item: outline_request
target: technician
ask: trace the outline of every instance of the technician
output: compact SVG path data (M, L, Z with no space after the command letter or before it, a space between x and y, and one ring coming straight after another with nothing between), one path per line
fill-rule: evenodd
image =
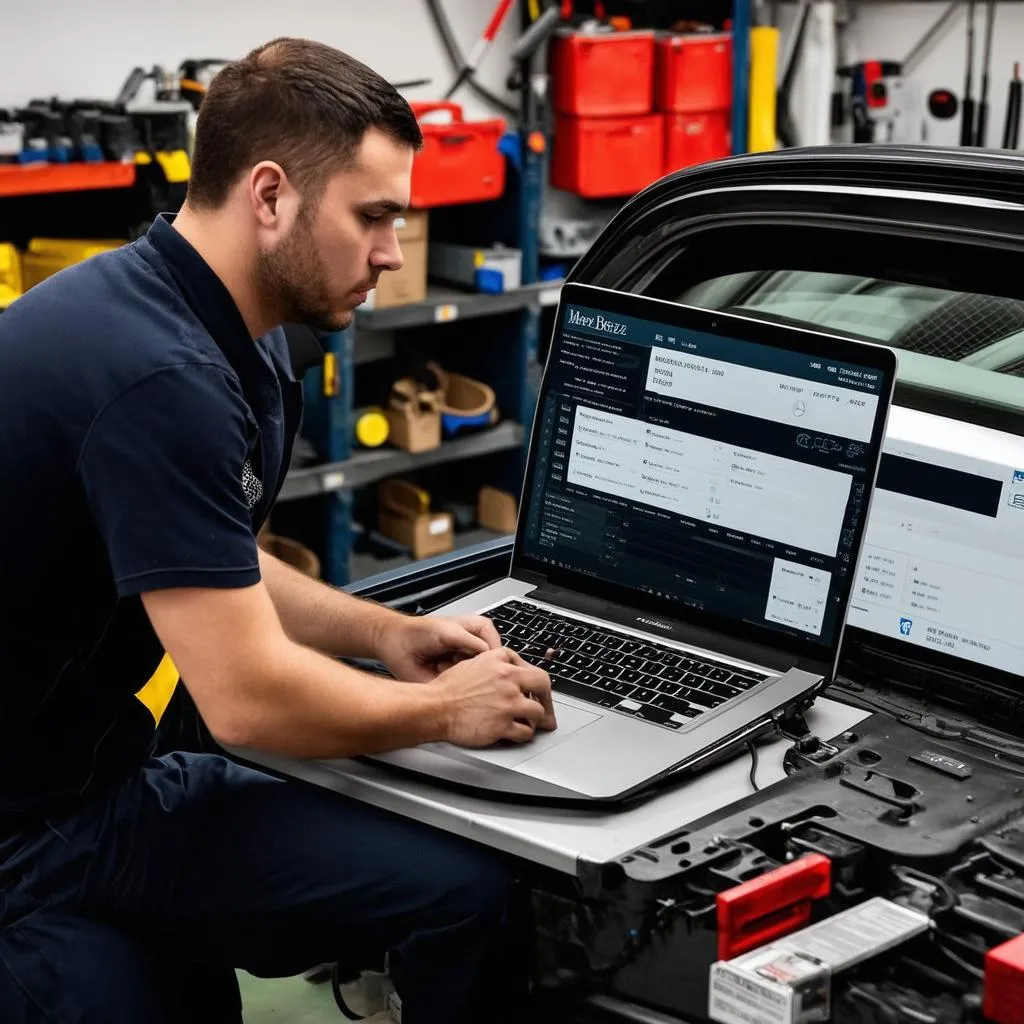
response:
M257 548L255 540L288 468L301 405L280 325L293 322L328 331L343 330L382 272L402 266L394 223L409 200L412 159L422 137L410 107L386 81L353 58L317 43L280 38L220 72L200 108L188 199L176 219L159 218L143 239L56 275L33 289L0 317L0 991L0 1023L237 1021L241 1010L232 967L270 976L294 974L326 960L373 968L388 957L406 1024L465 1019L500 933L508 892L504 867L468 844L300 783L284 782L210 754L153 755L155 732L180 676L213 736L222 744L305 758L347 757L437 741L480 747L554 727L548 676L503 647L487 619L407 618L305 578ZM401 683L371 677L340 664L338 656L379 657Z

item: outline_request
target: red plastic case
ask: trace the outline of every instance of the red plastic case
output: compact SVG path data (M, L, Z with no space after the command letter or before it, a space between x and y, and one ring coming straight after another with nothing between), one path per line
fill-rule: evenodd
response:
M552 103L557 113L585 117L597 117L649 113L653 108L654 84L654 33L650 31L556 34L551 44Z
M659 36L656 45L655 97L658 109L668 112L683 113L701 113L732 108L732 39L729 33L711 35L677 35Z
M617 118L581 118L557 115L551 170L551 185L585 197L594 198L632 195L663 175L663 129L661 115L650 114L640 116Z
M464 120L461 105L452 102L420 103L410 104L419 121L425 143L413 161L410 205L414 208L425 208L497 199L505 189L505 158L498 147L507 125L502 118L468 122ZM447 111L452 115L449 123L424 122L421 118L438 111Z
M731 131L730 114L727 110L701 114L663 114L665 140L664 145L664 174L684 168L724 158L731 154Z

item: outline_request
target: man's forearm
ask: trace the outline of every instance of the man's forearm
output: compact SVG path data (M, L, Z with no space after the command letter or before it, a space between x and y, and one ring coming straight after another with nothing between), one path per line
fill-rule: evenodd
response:
M401 618L399 614L374 603L359 599L306 576L264 551L259 551L261 574L277 613L287 634L298 643L335 657L367 658L376 657L380 637Z
M226 746L300 758L342 758L380 753L446 739L451 711L450 701L439 688L391 682L355 670L306 647L285 641L274 648L272 654L258 658L260 667L249 666L215 703L206 702L215 713L207 721L216 738Z

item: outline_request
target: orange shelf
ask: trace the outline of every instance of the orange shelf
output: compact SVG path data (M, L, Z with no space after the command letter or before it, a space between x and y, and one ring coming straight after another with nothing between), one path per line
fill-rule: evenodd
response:
M107 162L97 163L0 165L0 197L22 196L36 194L125 187L131 186L135 180L136 169L134 164Z

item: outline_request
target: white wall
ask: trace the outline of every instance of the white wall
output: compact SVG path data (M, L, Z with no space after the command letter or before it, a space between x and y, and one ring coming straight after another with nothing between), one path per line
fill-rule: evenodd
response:
M874 59L902 60L948 6L942 2L889 2L858 3L844 37L846 48L841 59L852 62ZM990 79L987 141L990 147L1001 146L1008 85L1015 60L1024 63L1024 3L998 3L995 15ZM963 93L966 51L966 2L961 2L960 8L908 77L908 85L917 91L922 106L930 90L940 87L951 89L959 98ZM951 121L937 121L925 113L927 142L938 145L955 145L959 143L960 116ZM985 3L977 2L975 17L975 52L973 97L978 101L984 49ZM785 4L782 13L783 28L792 21L793 6ZM920 127L914 134L920 140Z
M288 35L316 38L353 54L392 81L433 78L433 85L408 92L409 99L435 99L455 77L422 0L176 0L172 4L153 0L21 0L0 33L0 106L10 106L43 96L113 98L133 66L174 68L186 57L234 58L275 36ZM442 0L464 54L482 33L493 6L490 0ZM518 18L513 10L477 74L486 86L504 96L508 52L518 28ZM464 87L456 97L473 114L488 110Z
M273 36L288 34L317 38L348 51L393 80L430 77L435 85L409 92L410 98L434 98L449 84L453 75L422 0L176 0L171 5L153 0L49 0L48 4L23 0L0 34L0 106L22 103L32 97L45 95L112 97L135 64L175 67L185 56L235 57ZM847 60L901 59L947 6L940 2L884 2L859 3L847 34ZM1001 142L1007 87L1014 59L1024 60L1024 2L998 4L993 50L988 139L991 146ZM966 2L910 78L923 96L938 86L962 92L965 48L964 29ZM492 8L492 0L442 0L463 50L467 52L482 30ZM480 80L503 96L508 54L517 27L514 11L479 71ZM928 141L935 144L956 144L960 121L941 122L928 118ZM978 2L976 17L976 75L980 74L985 5ZM487 110L465 87L457 96L474 115ZM783 27L791 21L792 4L782 4Z

